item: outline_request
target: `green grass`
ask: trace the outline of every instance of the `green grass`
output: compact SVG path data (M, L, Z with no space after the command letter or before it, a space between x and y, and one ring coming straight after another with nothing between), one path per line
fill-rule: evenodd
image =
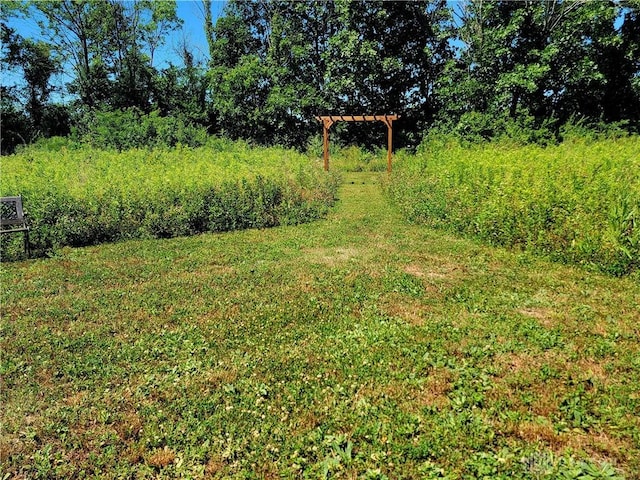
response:
M62 248L54 258L2 264L2 424L0 477L57 478L526 478L640 478L640 287L636 277L614 278L541 260L532 255L483 245L428 228L406 224L381 194L377 173L345 175L338 203L326 219L302 225L155 240L136 240L76 249Z

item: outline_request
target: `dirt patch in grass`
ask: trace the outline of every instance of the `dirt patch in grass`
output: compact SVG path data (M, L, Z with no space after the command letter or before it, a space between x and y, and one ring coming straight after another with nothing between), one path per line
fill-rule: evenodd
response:
M146 460L149 465L158 468L162 468L167 466L171 464L175 461L176 457L175 453L169 448L165 446L163 449L158 449L148 456Z
M579 450L583 450L588 452L592 458L598 458L602 461L607 461L610 463L624 463L629 452L632 447L632 443L626 440L614 437L603 432L596 432L585 434L574 432L570 432L563 436L566 440L566 447L574 451ZM615 458L615 462L610 461Z
M553 309L542 307L530 307L526 308L518 309L518 313L527 317L533 318L539 321L541 325L547 328L552 328L556 323L556 315Z
M445 368L436 368L430 372L425 384L420 387L415 393L415 400L418 406L423 407L427 406L431 407L435 407L439 409L446 407L450 402L448 395L453 389L453 377L450 371Z
M317 263L333 267L338 266L350 260L355 259L361 256L361 252L359 249L352 247L339 247L337 248L318 248L304 249L303 252L306 258L312 263Z
M130 464L134 465L142 462L144 458L144 448L142 445L134 444L129 444L124 451L124 457Z
M295 282L296 290L305 294L308 294L316 291L315 279L312 275L307 272L298 272L297 277Z
M325 415L317 413L313 408L307 408L291 414L290 425L290 430L292 435L297 436L301 436L314 429L324 421Z
M205 466L205 478L219 478L218 475L222 474L226 468L226 464L224 460L221 455L212 455L208 460Z
M208 264L210 265L197 266L199 267L190 270L177 278L204 279L211 277L216 277L224 275L231 275L237 272L236 268L232 266L223 264Z
M255 466L255 472L259 478L266 480L271 480L280 479L281 477L278 470L277 466L272 462L265 460L265 462Z
M391 317L398 318L411 325L418 326L422 326L426 321L429 314L435 311L433 307L424 304L422 301L410 298L401 294L394 293L386 296L380 300L379 307L384 312Z
M496 370L493 386L487 393L488 401L493 402L501 402L509 406L509 408L527 414L531 413L548 418L559 411L560 402L567 388L566 381L560 378L541 378L541 369L546 365L548 370L555 372L556 377L561 377L565 375L567 367L566 362L558 357L554 352L549 351L539 354L527 352L510 352L497 355L493 358L492 363Z
M229 369L218 369L210 371L205 375L208 383L213 387L217 387L223 384L233 383L238 377L238 373L236 369L231 368Z
M63 401L66 405L76 407L84 404L87 398L87 394L86 391L82 391L78 392L75 392L65 397Z
M545 444L556 450L562 447L566 444L561 437L561 436L556 433L552 425L548 423L539 423L527 422L525 421L511 426L507 428L507 432L523 440L528 443L532 443L537 442Z
M515 437L528 443L540 443L560 455L566 452L585 451L591 458L615 464L625 463L628 451L632 445L626 440L613 437L603 432L593 432L585 433L578 430L562 432L555 431L552 424L544 422L537 422L526 421L514 424L508 424L502 428L504 434Z
M493 365L499 371L498 376L506 376L516 374L528 373L531 374L539 369L544 363L548 361L552 354L545 352L541 354L535 354L526 351L522 352L508 352L496 354L493 360Z
M435 281L447 281L458 280L465 275L465 270L463 266L458 264L452 263L448 260L440 258L429 258L420 263L411 263L403 267L404 272L417 277Z
M143 422L142 420L135 411L127 411L122 414L120 419L114 423L113 427L120 438L124 441L137 438L143 427Z
M421 277L421 278L426 276L425 272L422 267L416 264L409 264L404 267L404 272L414 276Z
M595 380L603 385L608 385L613 380L610 375L606 372L605 367L602 362L589 358L582 358L573 364L572 371L575 377L579 378Z
M239 317L241 314L241 306L237 303L229 303L231 304L222 305L217 309L209 309L204 313L199 315L195 320L196 324L202 327L208 327L214 325L217 327L209 334L214 335L219 335L218 328L221 321L227 321Z
M368 384L362 386L355 394L353 400L354 405L358 405L359 400L364 399L374 404L388 399L398 404L403 411L414 413L419 413L423 407L432 407L440 410L451 404L448 395L453 389L453 374L446 368L437 368L430 371L424 382L418 385L395 381L384 384L377 383L372 385Z
M24 442L20 439L18 435L10 434L3 432L0 436L0 462L4 464L11 456L15 456L25 451L26 446Z

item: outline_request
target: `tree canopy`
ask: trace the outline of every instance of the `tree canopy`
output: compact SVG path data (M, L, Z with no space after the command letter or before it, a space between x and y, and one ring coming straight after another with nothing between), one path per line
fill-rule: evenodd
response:
M467 0L463 2L428 0L401 2L334 0L292 2L283 0L229 1L217 19L212 16L212 0L201 0L202 28L208 43L208 60L199 64L185 42L176 63L160 69L154 63L155 52L168 35L183 28L174 0L55 0L31 2L2 2L2 65L23 78L21 91L3 84L2 114L3 150L7 150L11 133L29 137L59 133L46 126L54 109L66 109L72 127L74 111L135 109L140 112L179 117L212 133L264 143L303 147L320 130L313 116L320 114L401 114L402 145L417 144L428 129L436 126L472 139L490 138L515 129L553 132L569 121L615 124L637 131L640 117L640 1L531 0L513 1ZM11 28L11 18L19 14L35 19L42 31L38 38L24 38ZM375 143L371 129L352 126L337 129L336 134L343 142ZM51 77L64 68L70 79L58 105L52 105Z

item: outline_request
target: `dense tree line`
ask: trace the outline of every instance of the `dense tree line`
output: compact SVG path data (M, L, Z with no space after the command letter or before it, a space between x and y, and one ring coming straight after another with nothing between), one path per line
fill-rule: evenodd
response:
M415 145L429 128L452 131L472 140L509 134L535 141L554 136L563 124L573 121L617 125L637 131L640 117L640 0L613 1L547 0L449 2L442 0L399 2L334 0L295 2L280 0L228 1L222 16L213 20L210 0L200 0L209 52L206 61L198 62L186 44L182 47L180 64L158 69L153 56L169 33L183 29L174 1L63 0L28 2L2 2L2 67L22 76L21 88L2 85L2 151L38 137L86 131L88 118L108 118L108 112L132 111L137 119L153 113L158 118L180 119L181 125L205 127L208 132L263 143L303 147L320 129L313 116L320 114L396 113L402 115L400 144ZM369 125L334 126L341 141L380 144L380 131ZM25 38L9 26L12 15L36 18L43 32L39 38ZM64 69L69 78L63 104L52 102L52 77Z

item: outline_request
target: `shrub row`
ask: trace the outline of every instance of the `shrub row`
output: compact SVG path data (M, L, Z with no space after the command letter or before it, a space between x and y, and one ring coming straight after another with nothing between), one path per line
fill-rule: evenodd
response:
M640 268L640 137L625 138L566 142L557 146L518 146L511 144L487 144L465 148L451 141L432 142L422 145L416 156L400 154L394 167L394 173L387 185L387 191L408 218L414 221L477 237L496 245L512 246L543 253L555 260L586 265L614 275L624 275Z
M324 215L334 200L337 187L336 178L323 172L306 157L289 150L273 148L253 149L244 144L215 140L206 147L195 149L183 147L170 150L132 150L120 153L85 148L55 152L31 149L3 159L2 195L22 194L30 219L32 248L40 254L50 252L62 246L83 246L130 238L161 238L248 228L259 228L310 221ZM2 258L9 259L20 256L21 246L19 235L3 235Z

